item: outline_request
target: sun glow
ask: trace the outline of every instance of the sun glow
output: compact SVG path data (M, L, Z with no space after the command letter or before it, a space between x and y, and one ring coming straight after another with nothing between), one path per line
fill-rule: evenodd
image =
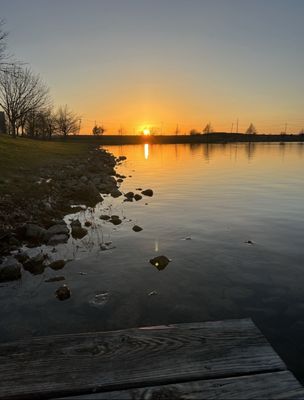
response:
M150 129L146 128L143 129L143 134L147 136L150 135Z

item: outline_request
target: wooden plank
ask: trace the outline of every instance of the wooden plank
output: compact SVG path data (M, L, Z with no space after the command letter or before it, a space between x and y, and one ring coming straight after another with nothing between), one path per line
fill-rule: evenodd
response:
M250 319L190 324L184 324L142 329L133 329L120 331L43 337L37 339L4 344L0 346L0 398L5 399L30 397L37 395L41 398L45 398L123 389L139 386L148 386L186 381L250 374L260 372L284 370L286 367Z
M183 383L140 388L87 395L61 398L56 400L137 400L143 399L148 400L164 399L211 400L215 399L218 400L251 400L272 399L279 400L283 399L294 400L304 399L304 389L289 371L278 372L245 376L229 378L195 381Z

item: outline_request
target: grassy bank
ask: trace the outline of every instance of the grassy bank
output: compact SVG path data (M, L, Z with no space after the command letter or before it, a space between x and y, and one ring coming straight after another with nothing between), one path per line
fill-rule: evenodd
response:
M14 188L15 184L22 185L26 185L26 178L34 174L39 168L51 165L58 165L59 168L71 160L75 160L79 157L84 157L88 151L90 143L86 142L55 142L33 140L24 138L13 138L6 135L0 135L0 193L10 192L14 192Z

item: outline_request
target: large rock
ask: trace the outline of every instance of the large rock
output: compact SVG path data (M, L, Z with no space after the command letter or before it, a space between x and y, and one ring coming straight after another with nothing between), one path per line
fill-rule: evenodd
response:
M34 275L42 274L44 272L45 266L44 261L45 263L45 255L42 253L38 253L37 255L25 261L23 265L24 269L28 271Z
M46 234L48 237L49 238L55 235L58 235L63 234L67 235L69 234L69 230L67 226L62 224L57 224L59 225L54 225L49 228L46 233Z
M22 265L15 258L11 257L10 257L0 265L0 282L17 280L21 278L21 269Z
M171 260L169 259L165 256L161 255L162 256L158 256L152 259L150 259L150 263L154 266L160 271L165 269Z
M99 190L96 187L92 182L90 182L86 184L82 183L78 183L80 184L74 188L73 195L73 201L76 202L84 203L88 205L90 205L90 204L94 205L102 200Z
M51 237L50 237L47 243L50 246L54 246L59 244L66 243L68 241L69 237L69 235L65 234L57 234Z
M87 235L88 231L87 229L82 227L80 222L78 219L71 222L71 227L72 231L71 233L73 238L76 239L81 239L85 236Z
M25 229L25 238L28 240L35 242L42 242L45 240L47 231L43 228L35 224L33 224L29 223L31 224L26 224Z

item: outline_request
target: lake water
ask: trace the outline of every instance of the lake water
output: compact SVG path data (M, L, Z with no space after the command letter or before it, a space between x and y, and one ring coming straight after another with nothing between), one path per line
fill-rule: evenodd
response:
M125 192L139 188L152 188L155 196L131 203L108 197L95 209L80 213L81 221L90 220L93 224L88 236L81 241L70 240L68 246L59 246L54 256L72 259L62 271L45 270L45 274L34 276L24 271L21 282L1 284L0 291L1 322L0 335L2 341L41 335L118 329L138 326L251 317L288 365L300 378L304 378L304 183L303 175L304 159L304 144L271 144L181 145L143 145L106 147L117 156L126 155L128 160L118 168L118 172L127 176L120 189ZM45 279L56 275L63 275L73 294L69 300L60 303L53 294L62 282L46 283ZM164 270L159 271L148 262L157 255L164 255L172 260ZM99 214L116 214L123 218L123 223L115 227L108 222L99 219ZM100 243L110 242L108 251L100 251ZM135 223L144 230L136 233L131 230Z

